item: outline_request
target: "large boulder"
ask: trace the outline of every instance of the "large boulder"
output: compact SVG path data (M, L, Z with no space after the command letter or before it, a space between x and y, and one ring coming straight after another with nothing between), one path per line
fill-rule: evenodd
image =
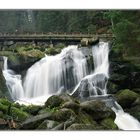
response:
M55 111L50 119L53 120L60 122L64 122L71 118L75 118L76 116L76 115L73 110L65 108L61 108L63 109L59 109L58 111Z
M51 112L47 112L47 113L34 116L35 117L31 117L24 121L21 126L20 129L27 129L25 130L35 129L45 120L50 118L52 115L52 113Z
M54 96L49 97L47 101L45 103L45 107L54 108L55 107L59 107L64 101L61 97L57 95L52 95Z
M69 102L65 102L62 106L61 108L66 108L71 109L75 112L77 112L75 113L79 112L80 106L79 104L73 101L67 101Z
M95 100L97 101L88 101L81 103L81 109L91 116L94 120L98 121L103 119L105 118L112 117L110 118L115 118L115 113L109 108L105 105L105 103L99 100Z
M117 101L122 107L123 108L130 108L136 100L137 99L140 97L139 94L136 93L128 89L124 89L126 90L123 90L117 93L116 94L115 96Z
M140 121L140 105L137 105L137 106L130 108L132 109L127 109L126 111L131 115Z
M44 57L45 55L44 53L39 50L32 49L34 50L29 50L25 51L25 50L17 52L6 51L2 51L0 52L0 56L4 56L8 57L8 67L13 70L19 73L21 73L21 71L26 70L37 61Z
M106 130L118 130L118 128L116 124L114 123L114 119L110 118L106 118L102 120L100 124L105 127L103 128Z

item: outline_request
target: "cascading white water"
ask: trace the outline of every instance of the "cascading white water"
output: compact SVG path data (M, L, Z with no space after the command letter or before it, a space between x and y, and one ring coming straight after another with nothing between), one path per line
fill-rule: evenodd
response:
M3 74L6 80L6 84L13 100L17 100L18 99L23 98L24 94L24 92L22 86L21 75L16 75L13 70L8 69L7 62L7 57L4 57L4 65Z
M115 100L114 105L112 108L113 112L114 111L116 115L116 117L114 122L118 127L119 128L123 130L140 130L140 125L139 121L129 114L123 111L122 107L121 107Z
M87 91L89 92L89 96L91 96L106 95L107 93L106 87L107 83L107 79L109 78L108 68L109 70L109 62L108 58L109 50L109 46L107 42L98 42L100 43L92 47L93 60L94 64L94 72L91 74L86 76L81 80L72 93L73 94L79 87L80 96L81 98L85 98L83 94L84 94L83 92Z
M79 90L80 94L80 98L85 98L84 95L86 90L90 91L89 92L89 97L103 95L103 96L107 95L107 91L106 87L108 78L109 78L109 62L108 58L109 52L109 47L108 43L102 42L99 43L99 44L92 47L92 50L94 62L94 66L95 68L93 73L84 77L78 84L72 93L73 95L79 87L80 88ZM115 112L116 116L115 122L118 127L123 130L140 130L140 125L139 121L129 114L124 112L121 106L115 101L111 100L113 103L112 110ZM88 86L88 87L86 86L87 84Z
M72 45L62 50L63 51L59 54L54 56L47 56L43 58L38 62L28 69L25 79L25 81L21 82L21 76L19 75L14 74L14 72L5 68L3 71L7 84L10 90L10 93L12 97L15 101L19 100L19 102L24 101L22 102L27 102L35 104L42 104L46 101L49 96L56 94L63 91L63 92L72 91L75 86L83 77L87 75L87 65L85 56L83 55L81 51L79 51L78 46L74 45ZM7 58L4 58L5 62L4 61L4 65L7 65ZM13 83L10 82L12 81Z

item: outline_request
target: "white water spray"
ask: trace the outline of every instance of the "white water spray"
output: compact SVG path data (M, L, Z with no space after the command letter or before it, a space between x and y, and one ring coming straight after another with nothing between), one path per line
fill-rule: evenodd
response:
M108 71L109 67L109 62L108 58L109 50L109 46L107 42L98 42L100 43L92 47L92 51L94 64L94 72L91 74L84 77L75 88L72 94L79 88L80 96L81 98L85 98L83 94L87 91L90 93L88 95L89 97L94 96L103 95L103 96L107 94L106 85L107 85L107 81L109 77Z
M13 100L21 102L27 102L35 104L42 104L46 101L49 96L63 92L71 91L83 77L87 75L87 65L85 56L83 55L81 51L79 51L78 46L74 45L71 45L70 47L64 48L60 54L53 56L47 56L43 58L28 69L25 79L25 82L21 81L21 76L16 74L12 71L8 69L7 68L7 58L4 57L4 67L3 73L6 80L7 86L9 87L10 93L13 99Z
M13 71L9 69L8 70L7 61L7 57L4 57L4 65L3 74L6 80L6 84L10 93L11 96L14 101L15 99L15 101L24 97L24 92L22 86L21 75L18 75L13 72L15 71Z

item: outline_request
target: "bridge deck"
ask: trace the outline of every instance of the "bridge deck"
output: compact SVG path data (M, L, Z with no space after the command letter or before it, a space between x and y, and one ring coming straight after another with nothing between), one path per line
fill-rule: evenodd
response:
M78 43L80 42L82 38L88 38L86 39L94 38L103 39L103 38L107 39L111 39L115 37L111 34L101 34L97 35L93 34L7 34L1 35L0 33L0 42L10 41L17 42L36 42L34 43L41 42L50 42L50 41L54 43L57 42L73 42Z

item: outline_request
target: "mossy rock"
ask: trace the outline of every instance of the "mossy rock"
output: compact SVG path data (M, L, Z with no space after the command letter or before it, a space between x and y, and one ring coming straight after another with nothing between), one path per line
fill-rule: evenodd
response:
M6 98L0 98L0 103L4 105L8 106L12 103Z
M82 131L87 130L98 130L102 129L98 126L97 126L90 124L82 124L74 123L76 124L72 124L69 128L68 126L67 130L73 130L71 131L76 130L84 130Z
M84 112L80 111L77 115L76 117L76 121L77 123L86 124L92 124L97 125L96 121L93 120L91 116Z
M108 94L114 94L120 90L120 86L114 83L109 80L107 84L107 90Z
M73 110L65 108L64 108L62 109L61 109L53 113L52 117L49 119L54 120L60 122L64 122L69 119L71 118L75 118L76 116L76 115Z
M134 117L140 121L140 105L136 105L138 106L133 107L130 109L126 109L126 113L127 112Z
M0 111L1 111L5 114L6 114L8 110L8 106L4 105L1 103L0 104Z
M42 122L37 128L37 130L49 130L55 127L59 124L59 122L50 120L46 120Z
M117 100L117 101L122 107L123 108L130 108L132 105L136 100L137 99L140 97L138 94L128 89L124 89L126 90L122 90L122 91L117 93L115 96Z
M26 106L22 107L22 110L28 113L33 115L37 115L38 113L42 108L42 106L30 105L28 106L24 107Z
M95 121L99 121L106 118L111 117L111 118L115 118L115 114L110 108L105 105L105 103L99 100L95 100L97 101L88 101L81 103L81 110L84 111L92 117Z
M11 107L11 114L10 114L14 120L20 121L21 122L25 120L29 117L29 114L28 113L21 110L17 108L13 107Z
M20 129L29 130L37 129L40 124L45 120L50 119L52 115L52 113L48 112L43 114L42 114L31 117L30 117L23 122L20 128Z
M46 108L42 108L38 113L39 114L44 114L48 112L53 113L59 110L61 108L57 107L52 108L44 107Z
M0 118L3 118L4 114L1 110L0 113Z
M45 103L45 107L51 108L58 107L64 102L64 100L58 96L56 95L54 95L49 98L48 99Z
M80 102L68 94L66 93L62 93L58 96L65 102L73 102L78 103Z
M113 74L112 74L109 80L114 83L119 85L123 85L123 83L125 83L127 81L128 77L129 76L121 74L115 73Z
M45 52L47 55L55 55L60 53L61 52L61 48L57 48L51 47L49 48L47 48Z
M110 130L118 130L118 128L116 124L115 124L113 119L111 118L104 118L106 119L102 120L100 124L103 126L104 126L105 129Z
M36 58L40 59L44 57L46 55L44 53L39 50L33 49L34 50L24 51L19 52L19 55L25 58L29 58L27 57L32 58Z
M74 102L75 101L67 101L69 102L65 102L61 107L62 108L66 108L71 109L76 113L80 112L79 111L80 105L79 104Z

